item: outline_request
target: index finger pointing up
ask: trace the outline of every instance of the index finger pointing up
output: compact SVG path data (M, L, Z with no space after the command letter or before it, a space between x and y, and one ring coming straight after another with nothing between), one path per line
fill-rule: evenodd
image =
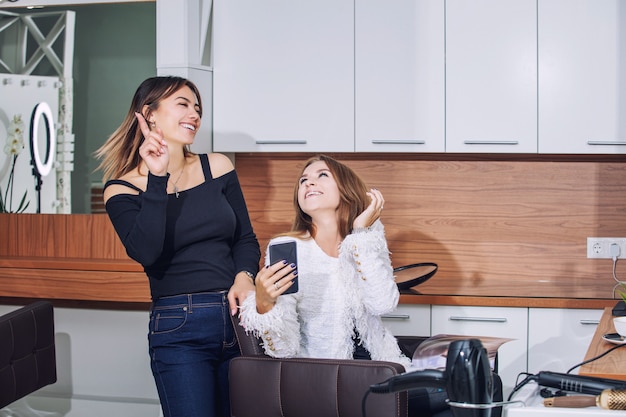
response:
M148 137L150 133L150 129L144 117L141 113L135 111L135 115L138 122L138 124L143 134L144 138Z

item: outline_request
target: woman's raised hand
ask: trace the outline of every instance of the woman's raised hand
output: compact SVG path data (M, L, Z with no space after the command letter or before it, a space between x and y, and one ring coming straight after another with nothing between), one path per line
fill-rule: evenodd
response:
M152 130L149 127L147 122L141 113L135 112L138 124L144 136L144 140L139 149L139 153L149 170L153 175L162 176L166 175L169 162L169 154L167 144L163 137L162 132L158 127Z
M370 203L366 209L354 220L353 227L354 229L359 228L363 228L371 226L380 216L384 207L384 199L381 192L377 189L373 188L367 194L371 199Z

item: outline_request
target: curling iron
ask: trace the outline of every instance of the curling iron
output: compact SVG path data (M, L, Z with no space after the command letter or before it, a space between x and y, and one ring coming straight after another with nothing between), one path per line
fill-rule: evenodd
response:
M605 390L609 389L622 390L626 390L626 381L615 380L611 379L595 377L567 374L543 371L531 378L536 381L538 385L559 389L565 391L575 392L584 394L599 395Z

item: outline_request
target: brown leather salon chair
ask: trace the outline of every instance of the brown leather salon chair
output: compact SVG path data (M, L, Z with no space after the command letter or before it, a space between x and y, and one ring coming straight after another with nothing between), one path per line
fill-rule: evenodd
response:
M271 358L265 355L259 340L255 337L247 334L239 324L238 319L234 316L233 323L241 351L242 356L232 360L230 366L231 417L362 417L363 402L370 385L384 381L393 376L404 372L404 368L397 363L365 360L344 360L299 358L281 359ZM366 396L366 417L392 416L407 417L407 392L391 394L373 394Z
M0 409L33 392L47 385L55 383L57 379L56 366L54 321L52 304L47 301L38 301L4 315L0 317Z

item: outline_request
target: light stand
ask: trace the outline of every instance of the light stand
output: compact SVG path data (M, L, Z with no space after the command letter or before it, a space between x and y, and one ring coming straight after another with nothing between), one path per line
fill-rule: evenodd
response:
M42 177L48 175L52 169L55 152L56 138L53 122L52 111L47 103L41 101L34 109L31 117L30 128L30 147L32 171L36 183L35 187L37 194L37 206L36 213L41 213L41 197ZM44 119L46 135L46 145L45 160L43 163L40 156L38 135L39 129L39 121L42 115Z

